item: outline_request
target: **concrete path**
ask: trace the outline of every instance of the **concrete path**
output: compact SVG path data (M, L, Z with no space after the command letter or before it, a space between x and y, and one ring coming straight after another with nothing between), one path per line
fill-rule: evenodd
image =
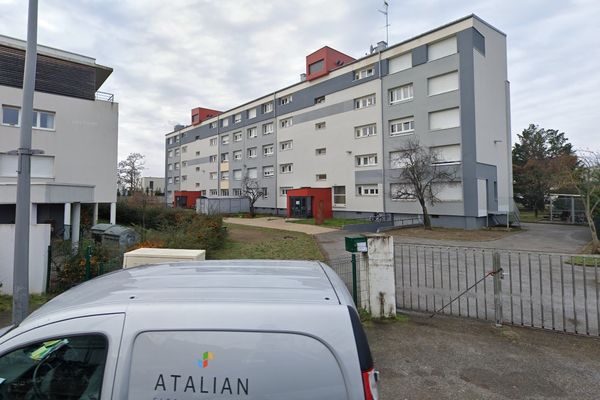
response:
M224 222L232 224L236 224L250 226L267 228L305 233L310 235L314 235L339 231L335 229L318 226L287 222L289 219L277 217L263 217L259 218L225 218Z

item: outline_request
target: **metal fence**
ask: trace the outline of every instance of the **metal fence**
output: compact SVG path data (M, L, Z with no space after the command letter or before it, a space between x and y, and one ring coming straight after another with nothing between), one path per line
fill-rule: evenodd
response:
M352 255L345 256L326 260L325 263L331 267L340 277L346 285L349 292L354 295L354 287L352 257ZM366 278L365 274L361 274L361 269L364 269L363 261L361 257L357 255L355 259L356 261L356 294L355 298L357 307L360 307L362 298L366 295L366 291L367 285L365 280Z
M600 335L600 305L599 296L600 286L599 275L600 257L514 251L490 249L397 244L395 248L395 259L397 294L397 307L404 309L492 320L502 323L527 326L595 336ZM499 274L493 275L494 269L501 270Z
M47 271L46 292L53 293L59 293L68 289L73 286L97 276L122 268L123 260L123 253L117 248L112 249L105 246L98 246L83 242L75 250L70 241L55 241L48 248L48 260Z

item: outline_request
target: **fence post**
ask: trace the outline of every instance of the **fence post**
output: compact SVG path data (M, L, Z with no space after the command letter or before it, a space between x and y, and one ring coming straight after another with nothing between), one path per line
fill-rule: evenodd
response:
M493 272L494 292L495 314L495 323L497 327L501 327L503 322L502 301L502 287L501 283L502 275L502 270L500 260L500 253L496 251L493 254Z
M358 304L357 275L356 254L352 252L352 261L351 259L352 267L352 294L354 302L357 307L360 305Z
M87 280L91 279L91 256L92 250L91 246L87 246L85 257L85 280Z
M45 292L49 294L50 286L51 271L52 255L52 246L48 244L48 248L47 269L47 275L46 279Z

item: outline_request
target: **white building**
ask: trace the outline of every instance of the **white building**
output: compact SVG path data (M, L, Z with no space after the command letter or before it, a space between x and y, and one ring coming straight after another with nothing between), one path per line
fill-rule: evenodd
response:
M31 158L31 212L30 271L36 271L32 264L45 259L51 232L78 241L81 204L94 204L94 223L99 203L109 203L111 207L110 221L115 223L117 186L118 105L110 94L97 92L112 72L111 68L97 64L93 58L38 45L37 73L34 100L34 118L31 148L42 151ZM6 269L12 270L12 258L15 215L17 168L17 156L9 153L19 147L23 73L26 42L0 35L0 226L4 243L0 247L0 279L6 292L13 281L6 276ZM36 277L32 283L32 291L39 291L40 278Z

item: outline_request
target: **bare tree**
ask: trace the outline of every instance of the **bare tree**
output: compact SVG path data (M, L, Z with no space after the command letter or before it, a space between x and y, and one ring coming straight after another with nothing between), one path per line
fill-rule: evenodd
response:
M264 197L264 193L258 182L256 179L250 178L246 173L242 180L241 186L242 196L248 199L249 201L250 214L253 218L255 215L255 204L258 199Z
M123 184L125 189L127 189L130 194L141 188L141 174L144 169L144 160L145 156L139 153L130 153L126 159L119 162L118 167L119 182Z
M391 193L392 199L409 200L417 200L422 208L423 216L423 222L426 229L431 229L431 221L427 206L432 205L439 201L437 196L442 184L446 184L454 179L456 173L447 166L439 165L440 159L438 154L427 147L422 146L419 141L414 139L406 142L404 146L399 149L399 158L394 160L397 166L401 169L396 183L392 185Z
M584 207L584 212L592 237L592 247L591 252L596 253L600 252L600 242L594 221L594 216L600 213L600 152L579 152L577 167L573 171L569 171L568 178L569 182L575 189L579 195Z

